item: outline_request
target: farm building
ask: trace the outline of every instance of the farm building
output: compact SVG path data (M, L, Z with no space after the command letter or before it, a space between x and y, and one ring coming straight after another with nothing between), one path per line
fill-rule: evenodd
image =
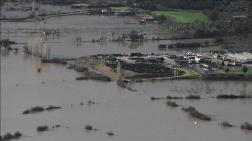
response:
M243 63L252 62L252 53L244 52L242 53L233 53L235 54L231 53L226 54L226 59L230 59L231 60Z

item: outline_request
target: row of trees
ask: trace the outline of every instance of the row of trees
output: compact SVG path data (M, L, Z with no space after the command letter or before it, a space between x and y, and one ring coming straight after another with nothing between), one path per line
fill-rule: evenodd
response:
M171 9L169 8L176 9L187 9L192 10L190 9L197 10L201 10L205 9L212 10L218 8L216 9L222 10L222 9L231 5L234 6L239 4L238 8L246 6L246 2L251 2L251 0L128 0L128 2L133 3L133 2L138 3L140 4L141 8L147 9L150 10L154 10L161 7L162 8L166 8Z
M242 68L242 72L245 73L249 72L248 71L248 67L244 66ZM231 69L227 68L225 70L226 73L230 72L230 70Z
M159 6L167 8L182 9L199 9L197 10L206 9L212 9L217 5L223 2L225 0L154 0L156 1L150 0L135 0L135 2L140 3L141 3L143 8L151 10L155 9L158 5Z

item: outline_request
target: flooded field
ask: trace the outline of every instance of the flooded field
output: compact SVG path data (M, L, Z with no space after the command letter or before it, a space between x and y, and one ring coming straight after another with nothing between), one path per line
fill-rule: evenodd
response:
M207 140L238 141L249 141L252 136L251 132L242 131L239 127L226 129L217 125L222 121L228 121L235 125L239 126L246 121L251 121L252 117L251 108L252 104L251 100L223 100L209 99L208 97L216 95L220 93L231 93L236 94L243 93L251 95L251 82L233 81L214 81L184 80L136 83L131 85L138 91L132 92L118 87L115 82L77 81L75 79L79 74L60 65L41 65L38 59L21 53L17 54L10 53L9 55L1 54L1 79L2 83L1 92L1 133L14 132L18 130L26 135L19 140L29 141L56 140L64 141L71 140L87 140L91 141L104 140L120 140L124 141L133 140L156 140L161 141L169 139L180 141L180 140L199 141L203 139ZM194 106L201 111L211 116L215 119L210 122L199 121L190 117L179 109L167 107L165 101L151 101L149 96L165 96L169 95L184 96L195 93L201 95L203 99L194 101L186 100L178 100L177 103L184 106ZM22 112L26 109L36 105L43 106L54 105L63 106L60 110L27 115L22 115ZM51 126L57 124L69 127L56 129L41 134L36 132L36 127L40 125L47 125ZM92 125L99 130L91 133L87 133L84 128L87 124ZM115 137L107 137L106 131L114 131ZM97 103L91 106L85 105L89 99ZM36 67L41 67L42 71L38 73ZM80 101L84 102L84 106L80 106Z
M111 39L121 35L123 33L128 33L133 30L137 31L144 34L146 38L150 39L158 37L163 38L168 38L172 36L160 26L156 24L152 24L140 25L137 20L132 17L103 16L99 15L95 16L77 15L75 16L66 16L62 17L50 18L44 21L38 22L26 22L22 23L8 22L2 22L2 38L9 38L16 41L18 43L24 43L17 46L21 48L24 44L30 41L35 37L41 37L41 29L46 29L50 31L54 30L59 32L59 34L53 36L49 34L47 41L51 49L54 56L61 56L78 57L87 55L91 55L99 53L127 53L131 52L156 53L178 53L188 51L183 49L178 49L160 50L158 47L159 44L169 44L177 41L166 40L162 41L149 41L141 43L121 42L97 42L93 43L92 41L100 38L101 37L106 37L107 39ZM82 42L80 43L76 42L76 38L80 37ZM200 51L199 48L188 49L191 50ZM32 33L28 31L35 31ZM201 41L204 42L204 39Z
M179 141L250 141L252 137L252 132L244 131L239 128L240 125L245 122L252 122L252 113L251 111L252 103L251 99L226 100L219 100L211 98L219 94L241 94L252 95L252 82L248 81L219 81L185 80L153 81L130 84L136 91L128 91L117 86L116 82L80 81L76 81L75 78L81 75L73 70L68 70L64 65L50 64L42 64L38 58L27 55L21 51L18 53L8 52L1 50L1 134L18 131L22 132L25 135L18 140L23 141L43 141L47 140L62 141L77 140L96 141L100 140L107 141L130 141L134 140L139 141L162 141L166 140ZM19 43L26 43L36 36L40 36L40 33L34 33L8 32L17 29L37 29L44 28L52 30L57 28L60 32L60 36L48 36L48 46L51 47L53 56L76 57L101 53L120 53L137 52L148 53L152 52L157 53L181 53L187 50L167 50L163 51L158 49L158 43L170 43L173 41L147 42L140 44L132 44L128 42L124 44L109 42L99 43L85 42L101 36L111 37L113 32L117 34L128 32L131 30L136 30L144 33L149 38L158 36L163 37L169 37L169 34L164 34L160 26L153 24L139 25L136 20L130 17L102 16L69 16L65 17L50 18L43 22L12 23L8 22L1 23L1 38L9 38ZM154 101L149 100L151 96L165 96L169 95L178 96L186 96L192 94L196 94L201 95L202 100L179 100L175 102L184 107L193 106L203 113L207 114L213 118L213 121L209 122L200 121L190 117L179 108L174 108L166 107L166 100ZM27 115L21 114L24 110L34 106L47 106L50 105L58 105L63 107L56 111L49 111ZM52 126L58 124L62 125L62 128L52 129L47 132L41 133L37 133L36 128L40 125L45 125ZM223 121L228 121L238 127L232 128L223 128L217 124ZM94 132L85 132L85 126L89 124L98 129ZM75 42L76 37L81 37L83 41L79 44ZM22 49L24 44L18 44L14 46ZM96 103L92 105L87 104L90 99ZM106 132L113 132L115 136L108 136ZM41 72L37 72L37 68L42 68ZM80 104L83 101L84 105Z

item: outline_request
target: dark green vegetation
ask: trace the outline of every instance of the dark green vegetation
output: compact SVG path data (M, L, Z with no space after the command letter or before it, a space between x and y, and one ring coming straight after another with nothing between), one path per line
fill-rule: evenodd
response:
M162 7L161 6L165 8L169 8L182 9L211 9L215 7L213 6L215 6L222 2L222 0L168 0L170 1L164 0L156 0L157 6L158 6Z
M252 69L251 67L241 66L225 66L222 62L221 66L220 64L216 65L218 64L213 64L205 63L207 64L211 67L216 69L216 71L217 69L216 74L211 76L214 78L216 78L216 76L215 75L223 76L223 78L227 78L240 79L251 79L252 75ZM237 49L239 49L238 46Z
M156 16L159 23L166 23L163 21L170 22L167 25L167 29L177 34L181 34L181 38L213 38L220 39L220 37L225 37L223 41L225 48L230 49L233 45L232 49L243 48L240 46L250 46L251 42L245 42L251 40L252 26L251 14L252 8L252 1L248 0L168 0L158 0L154 1L146 0L137 0L134 2L138 2L141 8L153 11ZM232 44L230 38L226 38L226 37L232 37Z
M210 10L217 9L215 10L226 11L226 10L239 11L248 10L250 0L43 0L42 3L61 5L65 4L86 3L92 6L109 6L114 7L121 6L119 7L132 6L137 7L145 9L152 10L163 9L161 10L168 9L175 9L196 10L206 10L206 9ZM2 0L0 4L1 4L8 0ZM19 0L15 0L15 2L17 1ZM30 0L25 0L28 1Z
M130 0L139 3L141 4L139 4L142 8L151 10L162 9L176 9L195 10L214 10L214 9L222 11L230 10L235 11L240 11L247 10L249 5L247 3L251 0L154 0L156 1L150 0ZM244 5L242 4L243 2L244 4Z

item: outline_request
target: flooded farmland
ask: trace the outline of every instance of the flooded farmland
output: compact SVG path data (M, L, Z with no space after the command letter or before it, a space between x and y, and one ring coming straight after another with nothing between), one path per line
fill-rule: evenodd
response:
M55 140L66 141L71 139L78 140L121 140L125 141L132 140L157 140L162 141L167 139L180 140L200 141L204 138L211 140L234 141L240 140L249 141L252 136L250 132L243 131L238 128L225 129L217 125L222 121L228 121L238 126L245 121L251 121L252 116L251 109L252 103L250 99L238 100L219 100L207 98L222 93L245 93L251 95L251 82L233 81L211 81L189 80L178 80L155 82L148 82L132 84L137 91L133 92L118 87L115 82L76 81L75 77L80 75L72 70L67 70L64 66L58 65L41 65L37 59L22 53L16 54L11 53L7 55L1 54L1 132L14 132L18 130L26 136L19 139L25 141L30 140L35 141L50 140ZM210 115L215 119L211 122L198 121L189 117L179 109L174 109L166 106L165 101L151 101L149 96L165 96L170 95L181 96L185 96L196 92L206 99L192 101L188 100L179 100L177 103L184 106L194 106L205 113ZM38 105L45 106L53 104L60 105L62 109L50 112L38 113L31 115L23 115L22 112L27 108ZM39 125L51 125L59 124L70 128L64 128L54 129L46 133L37 133L35 128ZM93 133L86 133L84 127L86 124L90 124L99 129L99 130ZM94 100L97 104L89 106L80 106L81 100L85 103L89 100ZM113 131L116 135L112 137L106 136L106 131ZM41 67L42 71L38 73L36 67Z
M181 80L151 81L129 84L137 91L130 91L117 86L116 82L102 82L90 80L84 81L77 81L75 78L82 75L76 71L67 69L66 66L57 64L42 64L39 58L23 53L23 46L35 37L40 35L40 33L25 32L30 29L38 30L42 28L59 31L60 35L48 36L48 46L50 46L52 55L58 57L78 57L103 53L127 53L131 52L152 53L168 53L181 54L187 50L182 50L170 49L165 51L158 49L158 44L163 43L169 44L174 41L169 40L154 42L156 41L150 41L139 44L134 44L127 42L124 44L112 42L105 42L93 43L92 40L103 36L112 38L113 32L118 35L132 30L136 30L145 34L148 38L157 37L169 38L169 34L162 33L162 28L155 24L139 25L136 20L130 17L102 16L85 16L71 16L51 18L41 22L26 22L22 23L10 22L1 22L1 38L9 38L19 43L14 46L20 49L19 53L1 50L1 135L7 132L13 133L17 131L23 132L23 136L18 140L23 141L65 141L74 140L97 141L101 140L106 141L130 141L134 140L141 141L162 141L166 140L179 141L250 141L252 137L251 131L244 131L240 129L240 125L247 121L252 123L252 113L251 111L252 103L251 99L221 100L213 98L219 94L243 94L252 96L252 81L230 81ZM178 108L167 107L165 100L155 101L150 100L151 96L164 97L168 95L179 96L183 96L195 94L202 96L201 100L188 100L184 99L175 101L182 107L194 106L200 111L214 118L211 122L200 121L189 116ZM60 105L62 108L56 111L49 111L27 115L21 114L24 110L34 106L47 106L49 105ZM37 133L36 128L41 125L47 125L51 127L57 124L62 128L55 128L43 133ZM238 127L232 128L224 128L218 125L221 121L227 121ZM98 130L92 132L87 132L84 125L91 125ZM81 37L82 41L80 44L76 42L76 37ZM108 136L107 132L113 132L114 136ZM93 100L95 104L88 104ZM38 73L38 68L42 69Z
M159 44L169 44L176 41L167 40L161 41L149 41L141 43L137 43L125 42L122 43L118 42L97 42L93 43L92 40L97 39L101 37L105 37L109 39L119 36L123 33L128 33L133 30L135 30L145 34L146 38L151 39L154 37L158 37L167 38L172 37L163 28L163 27L156 24L152 24L140 25L138 23L134 18L130 17L104 16L94 16L78 15L74 16L70 16L50 18L45 21L39 22L26 22L22 23L8 22L2 22L2 38L9 37L14 40L18 43L27 43L35 37L41 37L41 29L45 29L51 31L57 31L60 33L56 35L48 35L48 45L51 49L54 56L58 56L79 57L87 55L93 55L99 53L127 53L131 52L156 53L175 53L184 52L190 50L183 50L179 49L175 50L159 50L158 47ZM76 42L76 37L81 37L81 43ZM193 50L199 51L199 48L194 48ZM17 47L21 47L24 45L20 45Z

